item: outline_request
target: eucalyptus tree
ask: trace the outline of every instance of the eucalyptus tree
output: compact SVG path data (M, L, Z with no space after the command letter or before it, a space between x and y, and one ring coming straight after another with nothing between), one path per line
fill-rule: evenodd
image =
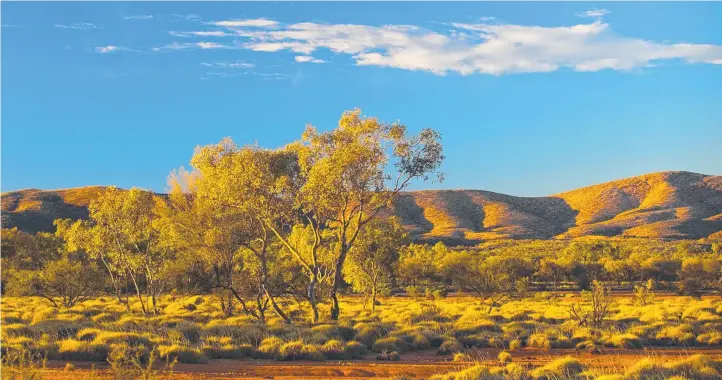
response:
M422 129L418 135L409 135L406 126L398 123L383 123L374 117L365 117L357 110L344 112L335 129L327 132L319 132L312 126L308 126L300 141L290 145L289 149L296 152L298 158L300 186L295 197L296 206L305 217L313 230L327 230L335 236L334 251L334 273L330 291L332 320L338 319L340 311L337 292L343 281L343 270L348 254L367 225L383 210L390 210L395 195L406 188L415 179L442 180L443 176L438 171L443 158L439 132L429 129Z
M359 109L343 113L336 129L321 134L312 126L307 127L300 140L279 149L268 150L253 146L238 147L229 139L223 139L220 143L199 148L190 163L200 174L197 186L197 194L219 204L254 216L260 231L272 234L301 267L308 279L306 289L307 295L317 322L316 288L320 281L330 280L331 319L337 319L340 311L337 293L343 279L343 269L347 256L366 226L384 210L390 211L394 195L406 188L413 179L443 179L438 169L443 158L439 133L426 128L414 136L409 136L404 125L381 123L375 118L362 117Z
M364 301L370 298L372 312L375 312L376 298L380 291L389 291L393 282L394 271L399 259L399 250L407 243L408 234L395 218L385 219L378 218L369 224L366 232L359 237L356 243L349 253L344 273L345 279L349 281L355 291L364 294Z
M123 279L127 279L131 283L144 314L158 313L158 297L162 294L165 285L164 272L166 266L172 258L172 252L161 244L159 232L155 226L158 218L154 211L156 204L162 200L152 192L135 188L126 191L110 186L100 196L89 204L89 221L77 221L73 223L59 220L57 233L65 239L69 250L85 250L91 257L100 259L107 269L119 300L124 301L122 294Z

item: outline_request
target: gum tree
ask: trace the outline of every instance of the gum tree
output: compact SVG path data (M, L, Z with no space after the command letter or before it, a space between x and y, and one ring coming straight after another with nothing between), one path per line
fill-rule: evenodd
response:
M89 204L90 221L64 222L58 222L58 234L65 239L70 250L83 250L93 258L97 258L102 261L116 290L117 297L122 301L122 278L127 279L131 283L144 314L158 313L158 299L164 288L164 271L167 264L172 257L172 253L160 244L158 231L154 225L158 218L154 210L156 203L162 200L151 192L136 188L126 191L111 186L98 198Z
M391 285L395 267L399 259L399 249L406 243L408 235L395 218L384 220L379 218L369 224L365 233L361 235L349 253L344 273L345 277L352 285L354 290L364 294L364 301L370 298L372 312L375 312L377 294L383 289L388 290Z
M291 145L290 149L297 153L300 170L301 185L296 196L296 205L315 231L326 230L334 235L334 274L330 291L332 320L337 320L340 312L338 290L343 281L343 270L348 254L365 228L382 210L390 208L395 195L404 189L415 179L444 179L438 170L443 158L440 134L430 129L422 129L418 135L408 135L405 125L382 123L376 118L362 116L359 109L343 113L336 129L326 132L319 132L312 126L308 126L300 141Z

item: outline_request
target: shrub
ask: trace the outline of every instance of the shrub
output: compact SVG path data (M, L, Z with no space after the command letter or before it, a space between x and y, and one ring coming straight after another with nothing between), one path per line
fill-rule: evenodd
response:
M293 341L285 344L281 347L276 358L279 360L307 360L320 361L324 360L324 357L320 350L314 345L306 344L300 341Z
M359 342L355 341L350 341L346 343L346 351L348 355L352 358L361 358L366 355L367 351L366 346Z
M152 346L151 340L146 336L135 333L125 332L111 332L105 331L99 333L93 341L95 343L108 345L117 344L126 344L129 346L143 346L148 347Z
M383 352L399 351L400 352L405 350L407 345L405 341L398 337L385 337L377 340L373 345L371 350L378 353Z
M707 345L722 345L722 332L716 331L711 332L699 335L696 339L697 343Z
M299 341L294 341L286 343L281 346L277 355L277 359L282 360L288 360L301 359L302 355L303 346L303 342Z
M571 357L565 357L556 360L544 366L531 371L530 376L535 379L571 379L575 378L585 370L585 367L577 360Z
M459 337L458 341L465 347L470 348L481 348L490 346L490 340L493 340L493 338L490 338L485 335L479 334L469 336Z
M579 342L575 347L575 349L580 350L588 350L586 351L594 350L596 347L596 343L592 340L587 340L585 341Z
M184 321L180 323L174 328L181 334L181 336L189 342L193 344L198 343L201 335L201 330L196 324L189 322ZM197 297L200 298L202 301L202 297Z
M61 338L70 338L75 336L80 327L78 323L70 321L58 319L50 319L48 320L43 320L32 324L32 326L35 331L39 333L45 333L55 335Z
M422 350L431 347L431 343L427 337L424 334L420 333L414 333L411 337L411 344L415 349Z
M499 353L498 358L499 362L502 364L506 364L511 362L512 360L512 356L509 352L503 351Z
M342 340L328 340L321 348L321 351L326 358L338 360L342 359L346 359L348 356L346 352L346 346Z
M443 375L435 375L429 378L429 380L474 380L478 379L491 380L503 380L504 378L503 369L498 368L490 369L481 365L477 365L457 372L448 373Z
M80 330L79 330L77 334L76 335L77 339L78 339L82 341L91 341L95 340L98 335L102 333L102 330L95 328L85 328Z
M544 334L537 333L532 335L528 338L527 345L530 347L534 347L538 348L549 349L552 347L552 343L548 336Z
M8 349L3 345L3 354L1 358L1 364L3 378L16 379L41 379L46 366L47 359L42 354L25 349Z
M343 326L333 325L328 324L326 325L321 325L315 326L311 329L314 333L321 334L327 338L325 340L337 339L344 340L349 340L353 338L355 331L351 328Z
M18 324L3 325L2 328L3 335L8 336L23 336L30 337L35 335L35 330L30 326L18 323Z
M722 378L721 368L720 363L716 363L707 356L699 354L693 355L676 362L667 363L665 367L670 371L672 376L678 376L687 377L693 379L718 379Z
M90 317L90 320L96 323L101 323L112 322L118 319L118 315L114 313L100 313Z
M522 341L518 339L513 339L509 344L509 349L510 351L514 351L522 347Z
M504 378L507 380L521 380L527 378L527 372L525 368L518 364L512 363L508 363L504 368Z
M667 326L663 328L656 334L655 339L658 344L662 344L673 345L673 344L686 345L691 344L696 338L693 326L686 324L682 324L677 326Z
M376 360L385 361L396 361L400 360L400 355L398 352L394 351L392 352L382 352L377 354L376 359Z
M642 348L642 343L639 337L635 335L630 333L625 334L616 334L608 338L604 341L604 345L613 347L622 348Z
M58 358L64 360L76 360L99 361L105 361L108 355L109 347L103 344L89 343L85 341L70 339L66 339L58 342Z
M469 355L465 353L459 352L458 352L453 355L453 357L452 361L457 362L469 362L473 361L473 358Z
M210 323L202 329L202 332L207 335L218 336L224 336L231 337L239 341L250 344L256 345L263 340L265 332L261 326L251 324L239 326L222 323L218 324Z
M434 305L430 305L428 306L423 306L421 310L417 313L412 314L409 318L409 321L411 325L421 322L429 321L444 322L448 320L448 317L444 315L443 311L438 307Z
M654 362L648 358L644 358L632 367L626 371L625 376L630 379L662 379L667 377L666 370L663 365Z
M227 345L215 346L205 346L202 350L203 355L210 359L238 359L253 356L255 351L251 345L245 344L237 346L226 344Z
M176 344L171 345L159 345L158 350L161 358L171 361L176 360L181 363L191 363L200 364L207 363L208 359L200 350L193 348Z
M371 347L375 341L387 335L390 329L388 326L378 323L362 323L355 324L354 328L357 332L355 339L363 343L368 347Z
M270 337L263 340L260 344L258 348L258 353L260 357L267 358L271 358L275 357L278 353L280 349L283 342L280 338L276 337Z
M443 342L437 351L437 355L445 355L460 352L464 349L457 339L448 339Z

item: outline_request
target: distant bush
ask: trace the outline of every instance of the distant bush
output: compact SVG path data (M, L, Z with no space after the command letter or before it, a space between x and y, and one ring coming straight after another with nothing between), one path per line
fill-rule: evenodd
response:
M169 360L176 360L181 363L191 363L198 364L207 363L208 359L199 349L173 344L175 345L159 345L158 350L162 358Z
M558 359L544 366L531 371L530 375L535 379L574 379L584 371L587 368L577 360L570 357L563 357L565 358Z
M392 352L382 352L377 354L376 359L376 360L385 361L396 361L400 360L400 355L398 352L394 351Z

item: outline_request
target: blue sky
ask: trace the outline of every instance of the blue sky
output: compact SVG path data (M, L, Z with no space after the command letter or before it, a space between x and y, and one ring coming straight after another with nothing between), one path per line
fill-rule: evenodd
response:
M30 188L50 189L90 185L136 186L163 191L169 171L188 163L195 146L214 143L229 135L239 144L255 143L274 148L298 138L307 122L323 130L333 128L343 110L359 107L366 114L406 124L412 130L429 127L441 132L445 144L444 184L416 183L413 188L474 188L518 195L546 195L595 183L662 170L683 170L722 175L722 3L166 3L2 3L2 191Z

